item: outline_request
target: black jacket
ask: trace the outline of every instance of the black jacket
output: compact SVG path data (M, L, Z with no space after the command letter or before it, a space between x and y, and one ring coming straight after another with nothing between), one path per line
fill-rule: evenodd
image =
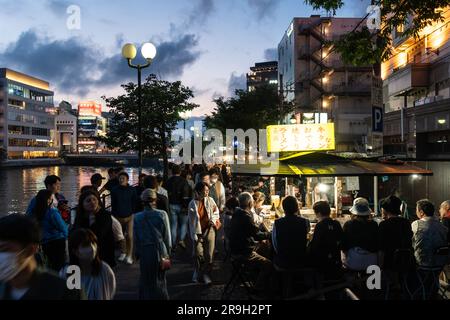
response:
M309 257L311 266L315 267L322 273L334 273L342 268L341 258L341 254L340 250L343 237L343 231L339 222L331 219L330 217L318 222L315 228L313 237L309 245Z
M307 242L308 224L307 220L299 216L293 215L289 215L275 221L274 229L272 239L275 248L274 263L278 266L284 268L297 268L306 265L306 248Z
M100 259L109 264L110 267L114 267L116 265L115 256L115 242L112 227L112 218L110 212L106 211L105 209L101 209L96 216L95 222L90 226L89 223L89 217L79 217L75 220L75 224L72 232L77 229L80 228L90 229L96 236L98 241L98 247L99 255Z
M119 186L114 188L111 192L111 197L112 213L115 217L122 218L126 218L130 216L135 213L136 213L136 209L137 197L135 188L128 186Z
M67 286L66 280L61 278L54 274L41 270L37 269L31 279L29 289L20 300L28 301L39 300L66 301L64 300L82 300L82 294L80 290L69 290ZM11 300L11 287L7 284L0 283L0 300Z
M187 208L188 205L191 199L189 195L190 191L189 185L186 179L180 176L173 176L168 179L165 187L168 192L169 202L172 205L180 205Z
M359 247L370 252L375 253L378 251L378 225L375 221L357 217L345 223L343 229L343 235L342 250L347 251L352 248Z
M255 248L255 241L267 239L270 237L270 233L261 232L257 226L253 223L253 219L251 215L245 211L239 208L238 207L232 217L229 232L230 247L232 255L248 255L252 253Z
M410 249L413 253L412 246L412 242L413 234L412 230L411 225L408 220L402 217L393 217L381 222L379 226L379 250L384 253L384 263L383 268L390 269L394 267L394 252L398 249Z

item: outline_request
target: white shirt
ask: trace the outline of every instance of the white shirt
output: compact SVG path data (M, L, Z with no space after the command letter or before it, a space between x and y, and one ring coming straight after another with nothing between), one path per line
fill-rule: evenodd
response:
M168 192L165 188L161 187L160 186L157 190L157 193L163 195L168 198Z

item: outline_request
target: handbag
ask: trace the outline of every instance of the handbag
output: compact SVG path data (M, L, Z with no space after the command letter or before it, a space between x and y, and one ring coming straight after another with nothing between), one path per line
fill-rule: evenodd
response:
M146 219L145 220L152 230L153 229L158 239L157 247L158 251L158 256L160 263L160 270L162 271L166 271L170 269L171 269L171 260L169 256L167 248L163 241L161 233L154 226L148 218Z
M221 224L220 219L219 219L215 222L214 227L216 230L217 232L222 226L222 222Z

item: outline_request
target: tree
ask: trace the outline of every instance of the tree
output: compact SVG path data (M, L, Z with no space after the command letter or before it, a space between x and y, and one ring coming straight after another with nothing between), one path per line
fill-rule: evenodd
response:
M420 38L420 32L426 27L438 22L444 21L443 12L439 9L450 5L450 0L372 0L372 4L380 7L381 28L377 30L371 30L361 22L362 28L357 28L334 43L336 51L340 53L342 58L345 63L356 65L375 65L380 63L389 59L392 54L392 32L398 28L403 28L403 36L410 37ZM324 9L335 14L337 9L341 8L344 4L344 0L305 0L305 3L310 4L315 10ZM350 3L355 0L347 0Z
M293 105L284 103L282 110L280 110L280 98L278 94L276 86L261 86L250 92L242 90L236 90L236 96L228 99L221 97L214 100L216 106L211 115L206 117L205 124L207 128L214 128L220 130L225 134L226 129L242 129L245 131L252 128L256 130L260 129L264 129L269 125L277 124L282 117L293 110Z
M150 75L142 85L142 120L143 152L144 156L162 156L164 163L164 178L167 179L168 175L168 150L172 145L170 137L171 132L176 129L177 124L181 121L180 112L192 110L199 106L188 101L194 97L193 93L191 89L182 85L180 81L173 82L158 80L155 75ZM98 139L103 142L110 148L118 148L119 152L122 153L132 150L138 150L138 112L137 85L133 83L129 83L122 86L126 93L117 97L103 97L112 114L112 120L106 136Z

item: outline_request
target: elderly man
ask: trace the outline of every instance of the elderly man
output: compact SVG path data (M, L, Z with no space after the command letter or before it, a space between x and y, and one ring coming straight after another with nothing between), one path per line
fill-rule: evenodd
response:
M270 238L270 233L265 232L261 232L259 228L253 222L252 208L254 203L252 195L250 193L244 192L238 197L239 206L233 215L229 231L230 233L230 245L231 253L234 258L242 259L248 266L259 269L259 274L255 286L255 290L263 294L265 286L272 272L272 264L270 260L256 253L256 241L266 240Z
M441 205L439 211L442 224L448 228L449 230L448 237L448 241L450 244L450 200L445 200Z
M413 244L416 260L420 267L434 267L446 264L440 260L444 260L435 255L435 251L439 248L447 245L448 229L439 222L435 215L435 207L429 200L425 199L417 202L416 213L419 220L417 220L412 223L413 238Z

